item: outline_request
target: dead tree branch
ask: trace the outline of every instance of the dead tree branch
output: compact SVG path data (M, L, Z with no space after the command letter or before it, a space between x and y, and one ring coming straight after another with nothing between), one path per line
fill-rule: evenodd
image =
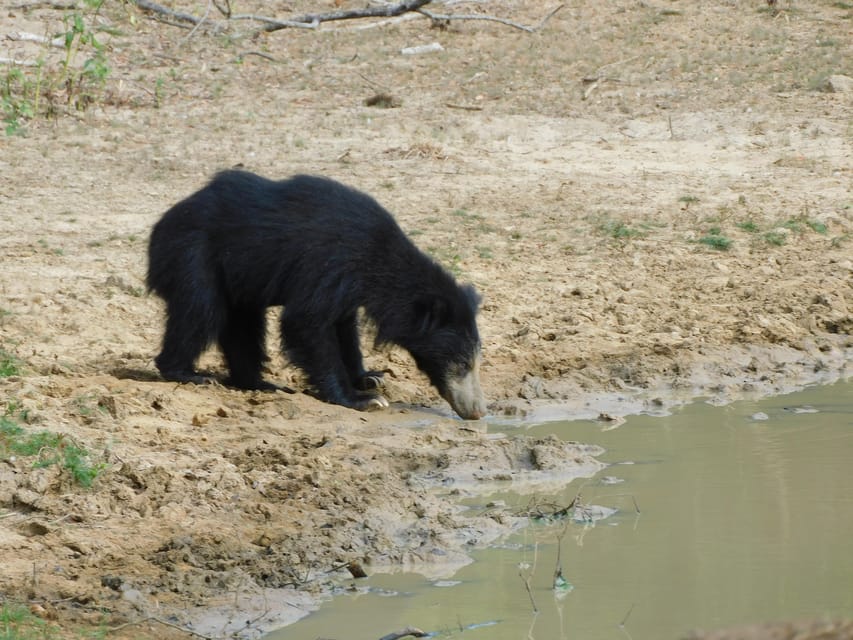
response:
M541 30L550 18L565 6L560 4L543 17L537 25L527 25L508 19L485 14L438 14L423 9L433 0L402 0L395 4L386 4L321 13L304 14L284 20L263 15L253 14L232 14L229 0L225 0L224 6L216 0L209 0L205 14L201 19L193 15L173 10L150 0L135 0L135 5L142 10L156 15L164 19L177 21L178 26L185 22L193 25L193 32L209 19L211 4L228 20L246 20L261 23L260 32L272 32L287 28L317 29L324 22L369 18L394 18L410 13L418 13L435 22L441 22L455 20L478 20L495 22L531 33Z
M144 11L167 17L171 19L190 23L196 25L200 24L204 20L189 14L174 11L157 3L146 0L135 0L135 4Z
M272 21L271 19L261 20L267 23L262 31L270 32L289 27L297 26L304 27L311 24L314 28L321 23L325 22L349 19L379 17L387 18L401 15L408 12L415 11L428 4L432 0L405 0L395 5L384 5L355 9L316 14L307 14L295 17L285 21Z
M441 22L455 20L475 20L496 22L502 24L531 33L541 30L552 16L565 6L561 4L544 16L537 25L533 26L526 25L507 19L485 14L436 14L423 9L418 9L417 12L429 18L434 22Z

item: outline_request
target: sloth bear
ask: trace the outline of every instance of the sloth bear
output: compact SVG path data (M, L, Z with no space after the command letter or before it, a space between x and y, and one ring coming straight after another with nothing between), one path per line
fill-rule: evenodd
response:
M406 349L439 392L462 418L479 419L486 411L479 380L480 342L476 321L480 297L470 285L460 286L449 273L413 245L391 215L370 196L327 178L303 175L276 182L245 171L229 170L217 174L207 186L170 208L153 228L149 246L148 288L165 300L167 319L162 349L154 362L165 380L201 383L209 381L195 370L195 362L206 347L216 341L224 355L230 375L224 383L242 389L277 389L261 377L262 364L268 359L265 350L265 308L282 305L280 324L282 345L290 361L304 370L316 393L325 401L361 410L388 407L388 402L378 391L383 385L382 372L364 371L356 318L360 308L376 324L377 344L396 344Z

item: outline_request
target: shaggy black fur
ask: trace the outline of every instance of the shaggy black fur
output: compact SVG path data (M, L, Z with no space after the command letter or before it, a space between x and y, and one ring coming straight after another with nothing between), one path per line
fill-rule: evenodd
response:
M450 274L414 246L387 211L369 196L325 177L301 176L275 182L241 170L220 172L206 187L173 206L155 226L150 237L148 286L166 301L167 321L162 350L155 363L165 379L198 383L207 380L195 371L196 358L212 343L218 341L231 375L226 384L245 389L275 389L260 376L265 353L265 309L270 306L283 305L280 324L283 344L290 361L303 369L321 397L330 402L364 410L375 403L375 397L364 391L381 385L381 374L365 371L359 346L357 314L360 307L377 324L377 343L393 343L408 349L419 367L446 398L450 382L464 377L477 362L480 343L476 323L479 297L471 286L459 286Z

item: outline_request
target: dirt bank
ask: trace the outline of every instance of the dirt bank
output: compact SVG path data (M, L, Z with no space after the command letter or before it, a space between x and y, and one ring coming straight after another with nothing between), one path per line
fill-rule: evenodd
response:
M851 375L853 317L853 93L826 91L828 75L853 75L852 10L834 2L785 3L774 12L763 2L707 3L569 2L536 34L490 22L462 21L434 30L422 16L362 31L353 24L252 35L250 22L233 23L222 31L180 29L121 4L83 17L104 44L109 73L83 112L65 101L74 85L52 84L47 116L16 119L15 134L0 138L0 336L4 371L0 384L8 425L64 435L57 450L81 446L98 472L88 489L59 464L32 468L37 456L0 451L0 597L25 603L70 631L82 623L114 626L153 617L211 635L242 628L247 636L280 623L284 614L307 611L334 571L400 562L449 571L469 545L484 544L518 524L509 517L468 517L437 486L474 490L478 484L532 475L568 477L596 472L596 447L498 436L500 425L457 421L402 351L370 352L368 365L388 369L390 411L361 415L302 395L243 393L220 387L185 387L159 381L152 363L162 331L162 304L144 291L146 237L159 214L222 168L238 164L275 178L301 171L329 175L376 195L419 245L482 292L483 384L493 417L517 419L656 411L701 394L722 402ZM1 2L0 57L60 64L66 51L5 37L13 32L61 33L66 10ZM497 2L441 9L491 13L535 25L545 12L538 2ZM160 638L187 634L150 620L118 632ZM275 356L267 377L301 389L300 374ZM436 41L444 51L410 57L400 49ZM246 3L241 12L287 12L276 3ZM378 93L389 94L393 109L364 104ZM200 364L215 373L223 366L213 351ZM323 3L289 2L296 13ZM200 16L202 2L180 7ZM197 614L219 606L220 618ZM84 66L83 45L71 63Z

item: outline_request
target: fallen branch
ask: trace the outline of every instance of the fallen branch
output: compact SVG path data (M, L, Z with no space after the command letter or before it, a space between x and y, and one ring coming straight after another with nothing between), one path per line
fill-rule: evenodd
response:
M204 20L189 14L174 11L157 3L146 0L135 0L135 4L142 10L168 17L172 19L184 22L188 22L195 25L199 25Z
M317 14L307 14L284 21L271 21L271 19L263 20L268 23L261 31L270 32L289 27L297 26L314 25L313 29L321 23L325 22L349 19L380 17L388 18L397 16L417 10L431 2L431 0L405 0L395 5L382 5L356 9L346 10Z
M30 10L38 7L45 6L53 9L62 10L72 10L80 8L79 3L74 1L66 2L56 0L52 1L44 0L40 1L19 4L11 7L12 9L21 10Z
M455 20L476 20L496 22L502 24L531 33L541 30L552 16L565 6L561 4L544 16L537 25L533 26L525 25L511 20L490 15L480 14L435 14L423 9L418 9L417 12L429 18L434 22L439 22Z
M208 19L211 3L229 20L247 20L262 23L261 32L272 32L287 28L317 29L321 23L344 20L368 18L392 18L411 13L418 13L436 22L456 20L476 20L496 22L531 33L541 30L550 18L565 6L560 4L543 17L537 25L526 25L507 19L495 16L482 14L438 14L422 9L433 0L403 0L395 4L385 4L323 13L305 14L284 20L263 15L253 14L232 14L230 3L226 2L224 8L215 0L209 1L205 14L201 19L193 15L172 10L150 0L135 0L136 6L143 10L169 19L194 25L194 30L201 26ZM369 25L365 28L387 24L387 20Z

